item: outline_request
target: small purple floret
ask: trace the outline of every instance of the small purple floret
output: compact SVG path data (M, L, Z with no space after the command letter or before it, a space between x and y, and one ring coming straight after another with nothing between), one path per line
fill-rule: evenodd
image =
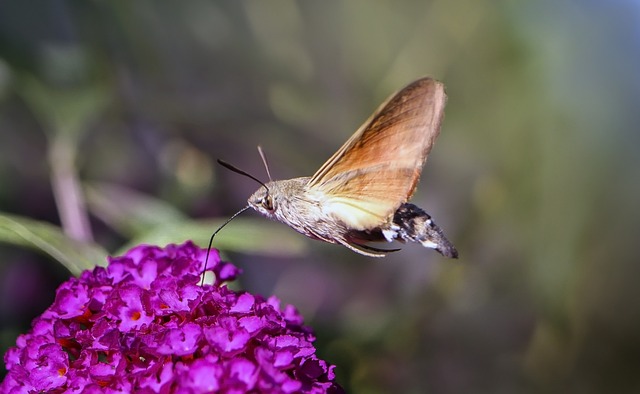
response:
M251 392L278 393L339 393L343 390L335 382L334 367L316 357L313 343L315 337L294 307L288 305L281 309L279 300L274 297L267 299L246 292L229 290L224 284L240 275L240 269L221 261L217 252L212 250L208 264L216 279L213 285L200 286L199 282L206 252L188 242L182 245L170 245L165 248L141 246L132 249L123 256L109 259L108 268L98 267L66 282L59 287L53 305L33 321L31 332L20 336L4 358L8 372L0 388L1 393L63 392L74 393L89 392L195 393L214 392L240 393Z

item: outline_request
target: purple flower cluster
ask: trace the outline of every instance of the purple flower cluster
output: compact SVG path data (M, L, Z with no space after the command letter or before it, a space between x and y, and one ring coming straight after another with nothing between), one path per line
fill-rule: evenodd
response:
M212 251L209 266L216 278L214 285L198 285L206 252L189 242L182 245L170 245L166 247L138 246L121 257L111 258L107 268L98 267L60 285L52 306L33 322L32 331L18 338L16 346L6 353L5 360L8 373L0 388L1 393L63 392L154 393L193 393L214 392L237 393L308 393L343 392L334 381L334 367L317 358L312 343L315 338L294 307L288 305L282 309L274 296L267 299L244 292L232 291L223 284L236 278L240 270L229 263L221 262L217 251Z

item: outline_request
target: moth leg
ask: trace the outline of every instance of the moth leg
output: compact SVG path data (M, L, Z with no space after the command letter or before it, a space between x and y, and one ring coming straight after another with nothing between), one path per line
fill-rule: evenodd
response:
M392 249L383 249L377 248L367 245L353 242L352 245L356 245L361 248L369 251L383 253L396 252L401 250L400 248Z
M369 252L365 250L358 248L350 243L345 239L341 237L337 237L332 239L325 238L312 229L307 230L312 234L319 240L329 243L338 243L342 245L359 254L371 257L385 257L383 251Z
M399 249L388 249L390 250L374 248L370 246L347 241L347 240L341 237L338 237L334 239L327 239L311 229L308 229L310 233L314 235L318 239L324 241L328 243L338 243L359 254L364 255L370 257L385 257L387 252L393 252L401 250Z
M371 257L385 257L387 253L399 251L401 249L381 249L358 243L354 242L350 242L343 238L337 238L336 240L341 244L346 247L359 254Z
M337 243L332 240L324 237L319 234L311 228L306 228L306 230L310 233L318 240L330 243L334 244Z
M373 250L369 251L364 249L363 245L350 243L344 239L340 238L335 239L342 245L359 254L371 257L384 257L387 255L383 253L388 251L375 251ZM359 248L358 246L363 247ZM366 248L369 249L371 247Z

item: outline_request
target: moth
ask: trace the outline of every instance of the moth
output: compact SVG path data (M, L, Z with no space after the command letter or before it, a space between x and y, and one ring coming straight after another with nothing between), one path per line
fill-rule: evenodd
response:
M369 242L417 242L450 258L457 258L458 252L441 230L424 210L408 202L415 191L426 159L440 131L446 100L445 88L442 83L428 77L416 80L388 98L333 156L327 160L313 176L271 181L264 183L247 173L219 160L222 165L258 181L262 186L249 197L247 206L233 216L223 226L246 209L252 208L266 217L279 221L308 237L329 243L342 245L355 252L366 256L381 257L397 249L381 249L368 245ZM270 178L266 158L259 150Z

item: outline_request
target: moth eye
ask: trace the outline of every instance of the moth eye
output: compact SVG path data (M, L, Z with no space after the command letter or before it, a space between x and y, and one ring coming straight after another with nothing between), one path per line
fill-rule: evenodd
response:
M273 201L271 197L271 196L268 195L263 198L262 203L263 207L269 211L273 211L274 209Z

